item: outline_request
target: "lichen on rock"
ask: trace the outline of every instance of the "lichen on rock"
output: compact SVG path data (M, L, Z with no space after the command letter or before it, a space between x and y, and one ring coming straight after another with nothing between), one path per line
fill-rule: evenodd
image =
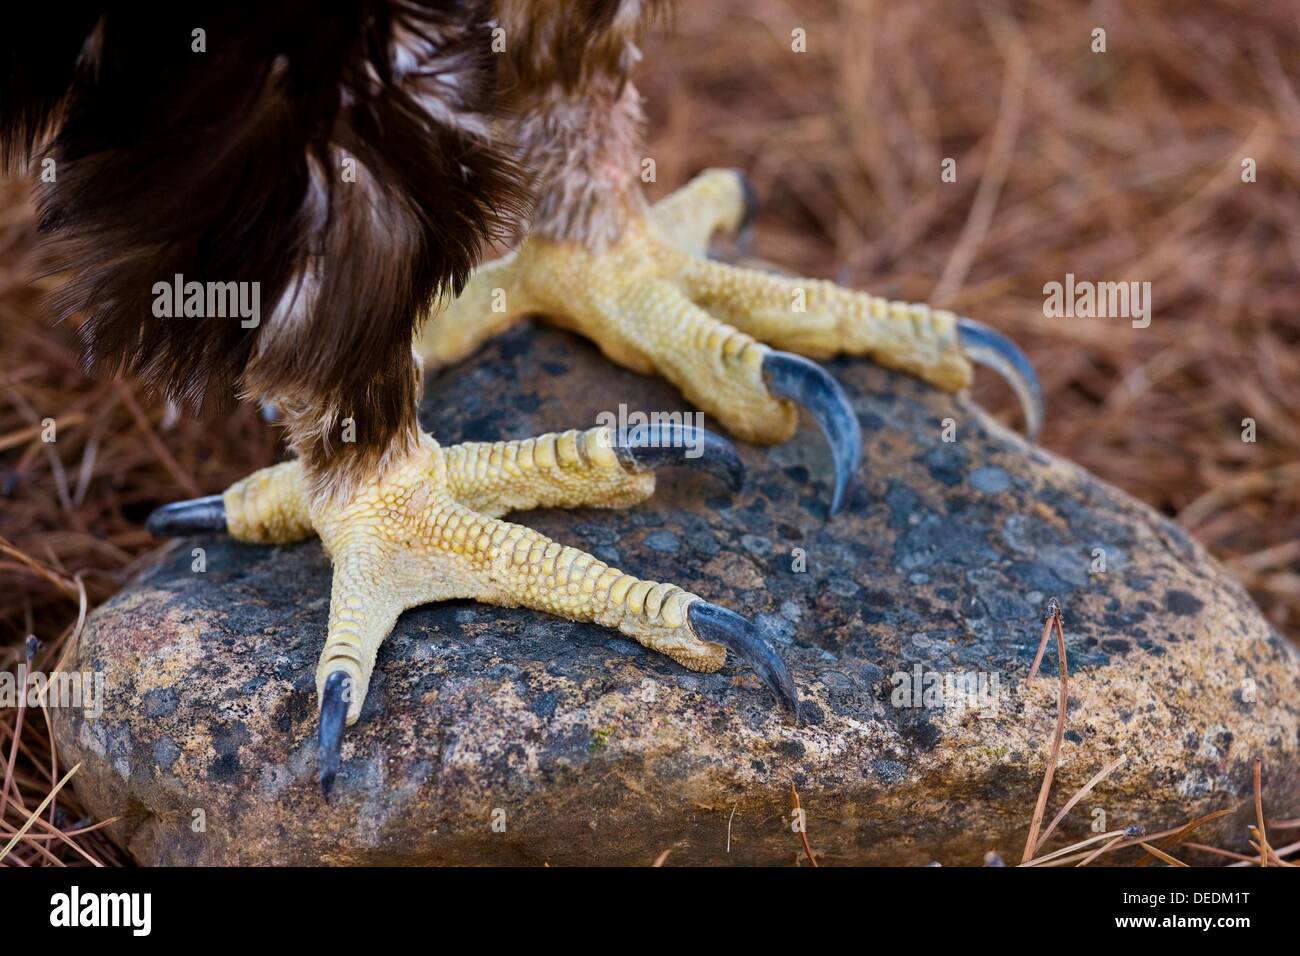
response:
M860 361L830 363L854 400L866 441L861 480L842 515L827 521L829 457L809 422L783 447L742 447L749 480L736 497L703 478L665 474L652 501L625 511L532 512L517 519L648 579L670 581L751 617L787 656L804 701L805 722L793 725L749 674L730 663L720 674L693 674L605 629L458 601L407 612L382 649L360 722L349 730L332 803L323 802L316 781L316 661L325 632L331 571L318 543L263 549L209 538L205 573L192 572L187 547L179 548L94 614L64 667L104 672L108 688L102 716L55 712L62 759L85 761L73 786L99 816L124 815L116 830L141 863L649 863L671 846L673 863L791 863L801 851L790 825L790 785L798 787L811 841L823 863L979 864L988 850L1019 859L1057 716L1056 656L1027 684L1046 600L1057 596L1065 610L1071 698L1055 794L1069 794L1120 753L1129 757L1061 826L1064 836L1086 836L1098 809L1110 828L1141 824L1154 831L1227 806L1239 812L1202 831L1202 839L1238 837L1248 816L1252 759L1264 758L1271 816L1300 812L1300 662L1235 582L1177 527L1073 465L1025 443L970 404ZM683 409L670 386L613 368L584 343L560 331L519 329L428 383L422 423L443 442L515 437L593 424L601 411ZM970 699L926 699L927 685L974 690ZM943 441L943 419L956 421L956 441Z

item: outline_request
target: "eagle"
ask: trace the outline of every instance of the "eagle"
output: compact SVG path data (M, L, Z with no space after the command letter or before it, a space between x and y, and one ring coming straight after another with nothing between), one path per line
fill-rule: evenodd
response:
M592 429L442 447L416 420L423 370L457 361L524 316L538 316L590 338L608 358L638 373L661 375L738 439L771 445L791 438L804 406L829 438L834 469L830 514L841 509L862 455L858 420L840 385L812 359L858 354L952 392L969 385L975 361L997 369L1020 395L1030 433L1042 419L1041 388L1023 353L996 331L946 311L709 259L710 237L746 229L756 209L752 187L738 170L710 169L652 207L641 192L643 105L632 80L643 32L666 8L663 0L214 0L158 5L109 1L63 4L56 15L27 3L12 10L0 47L0 172L24 171L33 181L44 263L61 278L52 301L58 317L74 320L87 371L134 374L146 386L202 414L244 399L275 408L291 456L211 497L163 506L147 522L158 536L221 530L243 541L274 544L318 536L333 563L330 616L317 671L320 781L326 800L338 774L344 728L359 719L379 647L405 608L454 598L521 607L612 628L696 671L717 671L733 650L798 720L797 686L781 656L750 620L671 584L644 580L502 517L532 507L627 507L649 499L658 467L694 463L734 484L742 480L739 456L725 437L679 424ZM512 241L509 255L483 262L493 244Z

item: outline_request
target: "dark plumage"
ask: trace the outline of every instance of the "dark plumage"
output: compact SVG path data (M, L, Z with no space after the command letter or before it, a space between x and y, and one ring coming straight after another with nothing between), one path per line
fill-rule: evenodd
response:
M440 293L459 291L491 235L517 221L523 206L522 177L510 154L488 133L496 82L488 2L353 0L323 6L302 0L244 3L206 1L195 4L75 3L55 16L24 6L31 23L9 23L0 44L0 157L10 170L26 160L54 159L56 180L38 184L37 200L50 270L67 273L56 302L61 318L78 313L87 366L106 371L128 368L148 384L201 411L220 407L237 394L276 402L285 415L292 443L313 473L359 476L414 440L418 377L409 348L417 318ZM257 328L243 328L237 318L167 318L154 315L154 286L178 274L190 282L259 282L262 317ZM354 419L355 443L341 442L341 422ZM195 28L205 31L206 52L195 51ZM344 178L347 159L355 159L355 182Z

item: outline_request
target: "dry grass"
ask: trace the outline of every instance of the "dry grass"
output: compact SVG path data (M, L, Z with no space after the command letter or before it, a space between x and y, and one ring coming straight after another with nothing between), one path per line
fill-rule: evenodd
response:
M1300 15L1293 4L1155 0L962 4L718 0L681 6L675 36L651 42L640 81L651 116L659 195L707 165L747 168L766 200L754 252L766 259L887 295L952 307L1006 330L1024 344L1043 375L1050 413L1042 442L1182 521L1246 583L1274 624L1300 638L1300 236ZM275 437L248 408L210 422L173 421L128 382L89 381L78 371L70 329L53 329L25 280L33 228L22 185L0 185L0 620L0 670L17 667L30 634L44 641L33 666L49 670L86 608L110 596L154 547L140 521L158 503L220 488L276 456ZM0 819L0 850L67 771L54 765L43 715L28 711L12 764L17 713L0 711L0 756L13 779ZM1081 279L1151 281L1156 313L1150 328L1137 330L1118 320L1045 319L1041 289L1069 272ZM64 789L4 863L87 862L73 843L105 863L122 859L97 831L61 838L80 827L75 797ZM998 386L980 384L980 400L1008 413L1013 399ZM1089 52L1090 31L1106 28L1108 53ZM1107 851L1158 838L1110 835ZM39 440L44 418L58 420L58 442ZM1255 159L1259 181L1241 183L1242 158ZM957 159L957 182L939 180L944 157ZM1258 443L1239 440L1245 417L1257 421ZM807 30L807 53L789 50L794 28ZM1273 859L1262 831L1257 861Z

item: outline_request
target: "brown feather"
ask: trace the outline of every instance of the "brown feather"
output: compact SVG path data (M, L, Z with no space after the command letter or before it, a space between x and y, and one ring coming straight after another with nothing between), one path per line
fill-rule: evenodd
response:
M629 79L640 57L639 38L656 17L672 9L666 0L498 0L498 12L508 50L507 94L513 126L512 137L519 145L523 162L532 174L538 200L531 223L532 233L552 240L581 243L596 252L616 242L631 219L645 212L639 177L643 119L639 96Z
M409 349L417 317L437 295L459 291L490 237L513 223L524 204L518 169L486 132L495 81L488 3L354 0L324 6L307 2L206 3L181 5L103 4L81 44L62 38L60 67L24 88L4 87L3 134L9 154L32 147L56 114L63 120L46 154L57 163L57 181L38 187L38 206L52 268L68 276L56 299L60 315L83 314L80 330L88 366L105 371L124 369L201 411L221 408L237 393L274 402L285 410L291 442L313 472L337 485L367 473L414 438L417 378ZM188 282L257 283L264 314L256 329L229 318L167 318L154 315L154 286L179 274ZM63 96L56 94L72 46L82 52ZM206 53L191 49L194 24L206 29ZM344 160L355 160L355 181L344 181ZM352 419L356 441L344 441L344 420Z

